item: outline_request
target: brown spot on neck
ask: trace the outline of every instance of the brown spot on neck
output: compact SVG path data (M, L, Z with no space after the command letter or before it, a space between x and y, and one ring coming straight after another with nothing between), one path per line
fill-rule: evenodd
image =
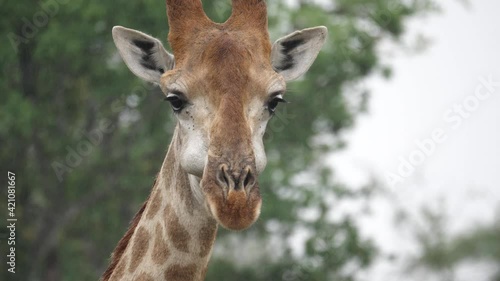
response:
M133 280L135 281L154 281L153 277L146 273L142 273L135 279Z
M148 206L147 219L151 220L152 219L154 218L161 206L161 202L162 196L160 191L161 190L157 188L154 192L154 194L153 198L150 202L150 205Z
M200 229L199 235L200 249L200 257L205 257L209 254L215 240L217 229L217 224L215 220L211 219L210 220L206 222L204 226Z
M165 208L164 213L166 219L167 231L168 236L174 247L183 252L189 253L189 242L191 238L189 233L180 222L174 210L171 206L167 204Z
M131 273L135 272L135 271L143 259L146 254L148 250L149 240L149 234L146 229L142 226L138 228L134 237L131 259L128 270Z
M165 239L162 232L162 228L159 222L156 226L155 233L155 239L152 257L153 262L154 262L159 265L161 265L165 263L170 255L170 251L169 250Z
M190 281L197 280L196 277L196 265L194 264L190 264L185 266L177 264L169 267L165 272L165 279L168 281Z

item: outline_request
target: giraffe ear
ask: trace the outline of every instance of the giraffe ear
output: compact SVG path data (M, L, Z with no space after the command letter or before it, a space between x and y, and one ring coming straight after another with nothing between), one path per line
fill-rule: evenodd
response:
M146 81L158 84L160 83L160 78L163 73L173 68L175 63L173 55L167 52L159 40L143 33L138 31L119 26L115 26L112 30L113 39L118 50L121 56L130 70L136 75Z
M274 70L282 75L287 82L298 78L308 70L316 58L326 39L327 33L327 28L323 26L314 27L297 31L279 39L273 44L271 54L271 62Z

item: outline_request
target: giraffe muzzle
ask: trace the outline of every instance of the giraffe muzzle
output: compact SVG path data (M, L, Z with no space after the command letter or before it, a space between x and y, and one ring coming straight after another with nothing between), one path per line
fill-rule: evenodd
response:
M213 159L209 159L201 183L201 188L205 195L208 208L216 220L224 227L231 230L242 230L247 228L253 224L259 217L262 200L261 198L255 170L255 164L246 162L235 164L228 162L221 163Z

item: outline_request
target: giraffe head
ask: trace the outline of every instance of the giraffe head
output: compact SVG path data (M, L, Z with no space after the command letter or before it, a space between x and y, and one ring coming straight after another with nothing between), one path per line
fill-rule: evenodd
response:
M200 0L167 0L167 11L170 29L168 38L174 55L166 51L160 41L141 32L117 26L113 28L113 37L120 54L132 72L144 80L158 84L170 103L178 121L177 128L180 140L178 159L182 168L190 175L192 187L199 200L222 226L234 230L246 229L258 218L262 201L257 180L258 175L267 164L263 144L263 137L267 123L272 116L278 104L283 101L287 81L295 79L306 72L315 59L325 40L327 31L325 27L317 27L295 32L278 40L272 46L267 29L266 2L257 0L233 0L231 17L223 24L212 22L204 13Z

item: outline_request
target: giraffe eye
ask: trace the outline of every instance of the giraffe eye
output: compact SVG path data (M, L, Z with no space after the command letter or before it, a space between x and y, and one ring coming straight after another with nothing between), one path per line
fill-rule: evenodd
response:
M277 107L279 103L286 103L286 100L283 99L281 95L282 94L277 94L269 100L266 106L267 109L271 115L274 114Z
M165 100L169 101L175 113L176 112L177 113L181 111L187 104L187 102L185 98L183 93L177 91L173 91L166 96Z

